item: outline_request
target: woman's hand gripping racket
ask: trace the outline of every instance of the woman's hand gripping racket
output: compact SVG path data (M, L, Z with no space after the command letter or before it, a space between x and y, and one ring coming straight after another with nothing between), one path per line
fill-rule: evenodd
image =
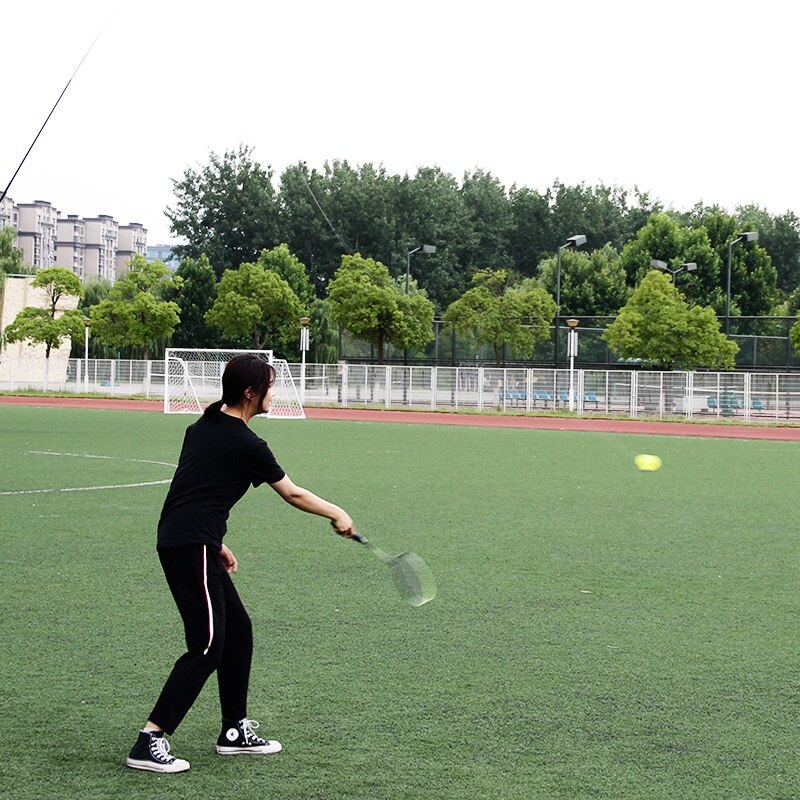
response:
M389 567L396 585L404 599L413 607L419 607L433 599L436 595L437 591L435 579L431 570L421 557L411 552L403 552L395 556L391 556L359 534L354 532L352 538L364 545L377 557Z

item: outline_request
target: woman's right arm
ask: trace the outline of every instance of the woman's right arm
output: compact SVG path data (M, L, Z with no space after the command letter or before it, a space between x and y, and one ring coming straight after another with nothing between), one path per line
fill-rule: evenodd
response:
M350 538L356 532L352 518L340 507L323 499L306 489L298 486L287 475L279 481L270 485L279 495L282 499L299 510L329 519L338 534Z

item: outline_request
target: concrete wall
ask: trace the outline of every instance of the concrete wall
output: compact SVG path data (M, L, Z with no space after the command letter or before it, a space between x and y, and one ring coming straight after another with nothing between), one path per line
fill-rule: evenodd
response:
M8 344L3 338L3 346L0 352L0 389L25 388L43 388L46 349L44 345L32 345L27 342ZM50 302L44 290L31 287L35 276L6 276L0 303L0 330L4 330L24 307L30 306L46 308ZM68 361L72 343L67 339L58 350L52 349L48 373L48 387L55 390L66 382ZM68 296L61 299L59 307L64 310L77 308L78 298Z

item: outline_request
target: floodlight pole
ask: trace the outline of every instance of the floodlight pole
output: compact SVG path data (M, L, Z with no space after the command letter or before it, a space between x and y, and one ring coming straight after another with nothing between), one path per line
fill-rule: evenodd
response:
M411 260L411 256L416 253L420 252L424 254L435 254L437 249L436 246L428 244L421 244L407 253L406 273L405 284L405 294L409 295L410 266ZM408 352L407 348L404 348L404 366L407 365L408 359Z
M568 238L566 242L558 247L557 254L556 295L556 307L557 305L555 320L554 369L558 369L558 338L560 322L560 306L561 276L561 266L562 250L571 246L577 248L586 243L586 235L575 235Z
M728 250L727 265L727 282L725 334L729 337L730 331L730 317L731 295L732 254L733 245L741 241L749 242L752 241L758 241L759 235L757 231L748 231L737 235L727 246Z
M411 256L418 252L425 254L436 254L436 246L428 244L424 244L415 248L407 253L406 275L405 286L405 294L407 295L409 291L410 268Z

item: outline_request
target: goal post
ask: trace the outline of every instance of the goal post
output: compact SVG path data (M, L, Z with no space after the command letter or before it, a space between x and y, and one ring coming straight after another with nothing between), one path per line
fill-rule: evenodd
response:
M222 390L221 381L226 364L236 355L245 354L255 355L271 364L277 370L273 396L267 417L273 419L301 419L306 417L287 360L274 358L272 350L259 350L168 348L165 353L164 398L164 414L183 413L200 414L207 405L220 399Z

